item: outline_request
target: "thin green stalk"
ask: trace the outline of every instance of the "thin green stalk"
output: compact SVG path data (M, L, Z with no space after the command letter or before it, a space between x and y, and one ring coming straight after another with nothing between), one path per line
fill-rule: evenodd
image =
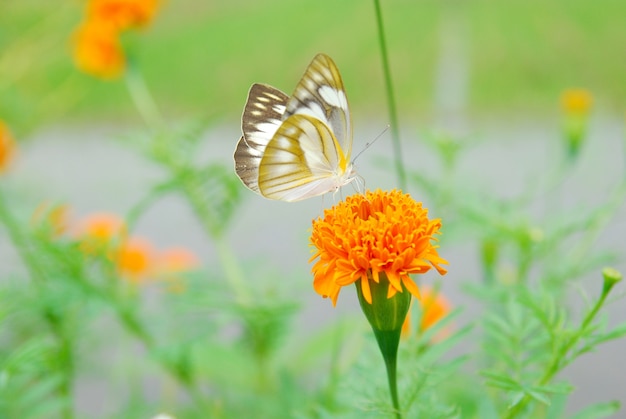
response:
M402 153L399 129L399 125L394 94L385 38L383 24L382 14L379 0L374 0L377 21L378 33L386 89L389 115L391 127L395 166L398 179L398 185L400 189L406 190L406 175L402 159Z
M557 354L554 355L551 363L542 377L537 383L538 387L548 384L555 375L572 360L567 358L569 352L580 340L583 334L584 334L602 306L609 292L603 292L593 308L587 313L580 326L577 333L570 338L565 345L561 347ZM515 417L523 411L531 400L531 396L525 395L519 403L510 409L504 418L510 419Z
M131 62L128 66L126 73L125 79L128 90L132 100L145 122L149 127L157 132L163 131L164 127L163 119L147 86L144 79Z
M393 406L395 411L395 415L396 419L402 419L402 415L400 409L398 394L397 383L397 357L385 357L385 364L387 372L388 382L391 397Z

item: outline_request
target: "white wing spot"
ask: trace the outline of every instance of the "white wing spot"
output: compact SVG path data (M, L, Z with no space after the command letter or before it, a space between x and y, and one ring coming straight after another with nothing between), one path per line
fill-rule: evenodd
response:
M279 105L277 104L273 106L273 110L277 113L283 115L286 109L286 106L284 105Z
M342 91L340 91L326 85L322 85L318 90L318 92L322 99L332 106L344 109L348 109L346 94Z

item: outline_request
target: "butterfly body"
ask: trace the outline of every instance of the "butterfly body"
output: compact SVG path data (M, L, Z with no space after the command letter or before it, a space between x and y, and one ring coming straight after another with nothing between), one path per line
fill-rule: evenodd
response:
M351 161L352 129L347 99L339 71L331 58L319 53L312 61L291 97L271 86L263 84L254 84L250 89L242 118L243 135L238 143L234 154L235 171L246 187L267 198L292 202L312 197L336 190L353 180L357 176Z

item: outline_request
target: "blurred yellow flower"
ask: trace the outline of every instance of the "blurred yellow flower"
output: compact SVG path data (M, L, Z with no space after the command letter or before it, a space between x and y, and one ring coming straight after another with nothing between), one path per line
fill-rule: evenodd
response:
M117 250L115 261L119 274L133 282L140 282L154 273L155 267L155 252L152 244L143 238L135 237L130 237L129 239L122 242Z
M87 254L100 253L109 250L112 244L120 242L126 234L126 229L125 222L118 216L114 214L105 212L98 212L85 217L78 223L77 228L76 235L80 241L80 247L83 252Z
M0 119L0 173L5 172L8 168L13 158L16 151L16 144L6 124Z
M126 63L123 51L120 43L116 26L108 22L100 20L88 20L81 25L74 34L74 59L77 66L80 70L84 72L100 78L109 79L119 77L125 69Z
M433 267L442 275L447 271L439 265L448 263L437 254L437 248L431 242L439 232L441 224L440 219L428 220L426 209L408 195L396 190L388 192L377 190L351 196L332 208L324 211L324 217L313 221L312 234L310 240L315 252L310 261L317 260L312 269L314 276L314 287L317 293L325 297L330 297L334 306L341 288L360 280L360 286L364 299L371 304L372 298L370 280L380 284L381 272L388 280L387 298L391 298L398 292L402 292L404 287L414 296L419 297L419 288L408 275L425 273Z
M56 237L66 232L68 228L69 210L68 205L58 204L52 204L48 202L42 202L35 210L32 216L31 222L34 228L50 237Z
M120 30L124 30L144 26L151 22L156 12L159 2L156 0L90 0L88 4L87 15L89 20L98 20L110 23Z
M568 89L563 92L561 96L561 105L565 113L570 114L584 115L588 113L591 107L593 99L591 93L585 89Z

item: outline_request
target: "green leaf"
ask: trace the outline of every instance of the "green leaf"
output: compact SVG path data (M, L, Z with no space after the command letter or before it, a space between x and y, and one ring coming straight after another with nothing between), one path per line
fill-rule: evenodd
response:
M620 402L616 401L612 401L610 402L604 402L593 404L585 408L574 415L571 419L592 419L606 417L616 414L620 410L621 406Z
M518 390L523 388L522 384L518 381L514 379L509 375L491 371L481 371L480 375L487 378L487 385L494 387L500 388L506 390Z

